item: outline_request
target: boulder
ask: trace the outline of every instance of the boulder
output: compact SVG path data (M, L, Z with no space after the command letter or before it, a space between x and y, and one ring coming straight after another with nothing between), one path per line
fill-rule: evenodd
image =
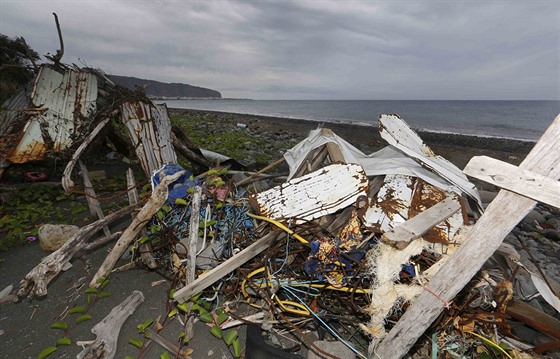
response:
M74 235L79 231L79 227L72 225L61 225L45 224L40 227L38 231L38 236L41 249L52 252L57 250L65 243Z

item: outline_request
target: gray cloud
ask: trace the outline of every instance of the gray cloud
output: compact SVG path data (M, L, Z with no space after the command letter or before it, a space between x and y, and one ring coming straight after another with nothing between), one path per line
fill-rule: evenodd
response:
M560 4L556 1L383 1L132 1L57 1L1 0L0 33L11 36L24 36L30 45L42 54L56 51L58 43L52 12L59 14L65 41L65 62L83 62L111 73L171 82L181 82L217 89L227 97L275 98L383 99L560 99Z

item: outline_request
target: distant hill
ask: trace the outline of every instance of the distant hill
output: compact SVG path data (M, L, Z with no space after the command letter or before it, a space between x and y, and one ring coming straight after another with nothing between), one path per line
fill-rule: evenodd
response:
M164 83L156 81L125 76L109 75L108 77L117 84L132 90L145 85L148 85L145 90L146 94L151 97L191 97L206 98L221 98L221 93L217 91L205 88L193 86L187 84L175 83Z

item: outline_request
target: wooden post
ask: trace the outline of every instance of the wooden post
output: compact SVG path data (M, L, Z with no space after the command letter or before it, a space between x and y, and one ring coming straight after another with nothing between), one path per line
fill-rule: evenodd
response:
M464 242L436 274L428 286L430 291L424 291L413 303L381 343L375 350L375 357L387 359L400 358L404 356L441 312L445 305L444 301L450 302L457 294L474 276L486 261L500 245L505 237L532 209L536 201L502 189L490 204L466 238ZM528 170L556 180L560 179L560 116L559 114L519 167ZM437 294L439 298L435 297L433 293Z

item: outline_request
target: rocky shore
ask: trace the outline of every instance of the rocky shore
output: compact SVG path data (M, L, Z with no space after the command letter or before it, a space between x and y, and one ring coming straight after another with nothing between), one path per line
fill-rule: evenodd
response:
M300 119L275 117L184 109L169 109L172 114L181 118L190 120L193 125L189 128L198 133L198 136L204 136L210 133L228 132L249 134L257 142L265 142L264 148L257 148L254 152L249 151L248 155L265 154L274 159L278 158L280 153L296 144L306 137L310 131L320 126L331 129L335 133L367 154L374 152L386 146L385 141L381 139L378 128L374 126L365 126L354 124L331 122L323 122ZM519 164L533 146L533 142L499 138L467 136L466 135L418 131L421 138L437 153L463 169L472 156L485 155L514 164ZM240 159L251 164L251 159L247 157Z

